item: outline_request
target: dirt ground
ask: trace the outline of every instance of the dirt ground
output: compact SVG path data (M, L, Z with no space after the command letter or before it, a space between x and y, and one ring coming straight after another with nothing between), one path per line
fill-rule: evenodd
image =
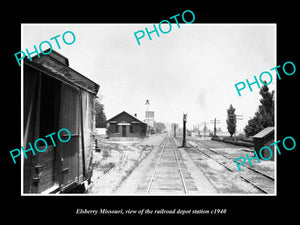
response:
M225 143L213 141L211 140L207 140L199 142L206 146L232 159L235 159L239 157L245 157L246 159L246 154L248 154L250 158L254 157L254 153L251 152L252 149L245 147L237 146ZM268 175L274 178L275 176L275 171L276 163L275 161L267 160L268 161L262 160L261 159L259 164L257 160L252 160L253 168L257 169L259 171L263 172ZM248 161L246 165L248 165L249 167L249 165Z
M100 152L94 152L93 162L93 175L91 180L92 182L90 186L88 187L87 194L92 194L107 195L114 194L123 181L124 181L139 164L151 151L158 147L164 137L155 135L138 141L115 141L113 142L108 139L103 139L99 141Z
M231 159L232 161L224 159L222 156L215 155L214 157L221 162L225 162L232 170L237 172L232 173L228 171L222 166L213 160L198 152L193 149L186 149L193 158L196 163L199 167L203 171L205 175L211 182L218 191L219 193L230 194L244 194L251 193L255 194L260 192L255 188L241 179L239 175L247 176L254 172L244 169L241 165L242 172L239 172L235 163L234 159L238 157L246 157L247 153L251 158L253 154L250 148L245 147L237 146L225 143L208 140L196 140L196 142L213 150ZM264 173L274 178L275 176L275 171L276 163L273 161L268 161L260 160L260 164L256 160L252 160L253 168L259 171ZM262 180L261 186L267 186L268 190L274 193L274 186L270 186ZM248 161L247 164L249 166Z
M137 166L145 164L144 161L151 161L158 149L165 136L154 135L142 140L136 141L112 141L105 139L99 141L100 152L94 152L93 163L93 171L92 182L87 191L87 194L102 195L115 195L126 194L130 188L134 189L134 179L126 179L129 177L137 177L144 176L137 172L132 173ZM192 148L181 149L186 157L195 163L195 170L200 168L203 174L217 191L218 194L257 194L258 190L240 178L239 172L233 173L227 171L224 167ZM250 149L234 145L207 140L201 140L200 143L232 159L250 154ZM270 176L274 177L274 170L276 163L273 161L261 161L261 163L257 163L253 160L254 167L258 170L264 172ZM139 175L134 176L135 173Z

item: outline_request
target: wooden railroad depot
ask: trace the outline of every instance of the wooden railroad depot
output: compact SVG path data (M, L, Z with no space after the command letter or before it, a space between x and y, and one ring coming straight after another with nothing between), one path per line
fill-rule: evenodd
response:
M135 117L124 111L117 115L107 121L108 129L108 133L109 137L127 137L142 138L146 136L147 126L147 124L139 120Z

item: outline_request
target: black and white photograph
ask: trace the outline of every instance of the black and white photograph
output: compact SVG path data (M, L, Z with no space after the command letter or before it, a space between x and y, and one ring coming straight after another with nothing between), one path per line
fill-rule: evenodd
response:
M116 195L276 195L276 152L274 148L276 125L276 70L270 70L276 66L276 24L214 24L172 23L167 22L158 25L148 24L22 24L22 52L19 57L22 64L23 91L22 96L23 147L28 150L21 156L22 166L22 191L24 195L33 194ZM285 67L287 72L292 73L292 64ZM31 151L29 143L33 146Z
M19 216L23 223L81 224L118 223L132 223L136 221L162 223L163 219L170 223L174 220L179 223L215 223L216 219L223 223L242 223L248 221L259 224L270 223L284 219L295 220L298 214L296 203L297 190L298 160L297 140L299 107L297 107L297 41L296 6L288 2L270 4L218 2L199 3L195 6L178 6L175 2L171 4L139 3L134 5L127 2L123 5L113 2L113 7L101 2L38 2L21 2L5 8L8 13L2 14L3 27L2 114L4 128L2 163L3 168L2 188L3 202L2 219L13 223Z

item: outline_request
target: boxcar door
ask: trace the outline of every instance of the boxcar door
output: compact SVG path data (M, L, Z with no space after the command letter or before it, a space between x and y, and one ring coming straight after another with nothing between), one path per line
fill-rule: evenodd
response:
M29 154L29 158L24 161L24 193L40 193L44 191L54 190L56 188L59 181L55 173L57 169L57 161L55 145L49 139L44 137L56 131L58 122L58 112L60 101L60 82L32 68L25 65L24 68L24 126L25 130L24 135L24 146L28 146L28 141L33 145L34 141L39 138L44 138L47 142L40 141L36 143L36 148L46 151L40 152L36 152L35 156Z
M61 93L60 115L59 124L59 129L65 128L69 130L71 134L71 138L70 141L63 143L58 141L57 148L60 154L61 167L60 172L60 181L61 189L63 190L73 184L78 183L79 171L79 160L80 140L79 136L80 128L80 93L79 89L66 84L62 84ZM60 137L65 140L68 138L67 133L61 132L61 134L66 134Z
M54 132L57 132L58 116L59 115L60 95L61 82L42 74L41 85L41 90L40 113L40 124L39 131L40 137L44 137ZM40 186L39 191L44 191L54 186L57 186L59 181L57 175L56 177L55 172L58 168L57 167L56 149L52 141L47 138L47 143L48 147L46 151L38 153L38 160L39 164L36 166L41 166L41 177L39 182ZM45 143L41 142L38 142L38 149L45 149Z

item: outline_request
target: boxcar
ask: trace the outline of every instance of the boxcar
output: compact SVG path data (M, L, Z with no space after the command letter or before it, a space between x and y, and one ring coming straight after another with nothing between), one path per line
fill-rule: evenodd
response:
M28 142L32 143L39 138L43 138L47 135L65 128L69 130L71 134L70 141L63 143L58 140L54 140L55 144L48 138L46 138L48 146L47 150L43 152L38 152L34 155L28 150L27 155L28 159L22 158L23 180L23 193L50 193L73 192L82 191L85 183L89 183L92 175L92 167L91 163L94 146L95 113L94 106L94 100L99 89L99 85L69 67L69 62L67 58L52 50L50 54L32 58L32 61L25 58L23 64L23 143L24 149L29 149ZM44 146L36 146L41 150ZM41 145L43 142L37 142Z

